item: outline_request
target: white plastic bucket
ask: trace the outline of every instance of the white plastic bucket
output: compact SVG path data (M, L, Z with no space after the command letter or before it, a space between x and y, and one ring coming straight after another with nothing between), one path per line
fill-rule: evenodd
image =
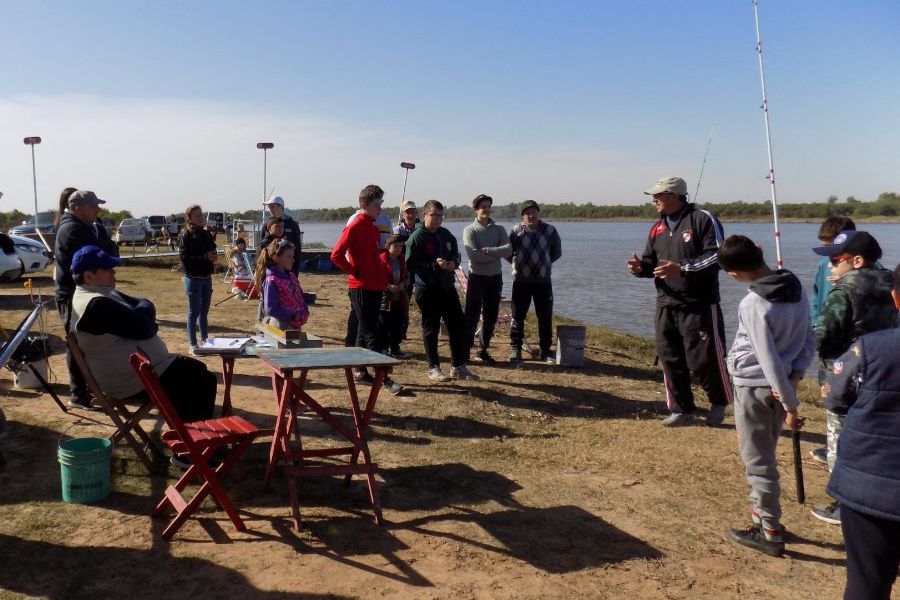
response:
M23 370L15 373L14 378L14 383L16 388L21 389L38 390L42 389L42 385L29 367L25 366ZM48 364L46 359L41 359L30 363L46 382L48 374Z
M586 337L586 326L581 326L561 325L557 327L557 351L556 356L557 364L561 366L572 367L584 367L584 353Z

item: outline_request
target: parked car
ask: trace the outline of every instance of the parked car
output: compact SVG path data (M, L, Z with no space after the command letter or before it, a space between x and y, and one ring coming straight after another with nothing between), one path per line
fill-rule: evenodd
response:
M102 219L103 226L110 238L114 236L116 228L114 222L109 219Z
M5 282L13 281L20 277L23 270L22 263L17 253L13 240L6 234L0 233L0 281Z
M167 218L165 216L157 215L147 217L147 221L151 224L153 237L161 237L166 229L167 222Z
M45 270L53 261L53 255L44 245L41 241L30 238L19 236L10 236L14 244L18 256L22 266L22 273L30 273Z
M55 211L43 211L38 213L38 223L41 233L46 234L50 234L54 233L54 228L53 224L56 215ZM9 235L35 235L34 219L23 220L20 225L14 227L9 230Z
M147 244L153 237L152 230L152 226L146 218L129 218L122 221L119 225L115 236L115 240L118 245L129 244Z

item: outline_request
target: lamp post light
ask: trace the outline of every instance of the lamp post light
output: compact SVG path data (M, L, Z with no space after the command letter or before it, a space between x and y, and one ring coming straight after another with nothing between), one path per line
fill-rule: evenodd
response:
M31 147L32 166L33 174L34 208L35 212L34 217L34 221L35 233L42 242L48 251L52 252L47 242L44 238L39 228L38 219L38 201L36 187L36 174L35 153L34 146L41 143L41 137L37 136L25 137L23 143Z
M403 189L401 201L401 206L405 199L405 193L406 189L409 170L415 169L415 164L410 162L401 162L400 165L405 171Z
M256 145L257 149L262 149L264 153L264 166L263 189L263 194L261 216L259 231L259 240L257 240L257 245L261 243L263 233L262 233L265 220L265 213L267 197L266 193L267 185L267 151L274 148L274 143L270 142L258 142Z

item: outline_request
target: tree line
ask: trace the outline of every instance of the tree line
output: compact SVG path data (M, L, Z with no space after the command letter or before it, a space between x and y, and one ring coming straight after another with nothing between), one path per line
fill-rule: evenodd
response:
M900 194L885 192L872 201L862 201L850 196L842 201L836 196L829 196L824 202L779 204L779 217L791 219L824 219L830 216L848 216L856 218L869 218L878 217L895 218L900 216ZM555 204L541 203L541 216L550 220L580 220L653 219L657 215L651 202L638 205L598 205L590 202L586 204L564 203ZM721 203L707 203L703 205L724 220L771 220L771 205L767 202L752 202L736 201ZM295 209L287 211L299 222L323 222L332 221L345 222L356 210L356 206L339 208ZM0 231L6 231L22 222L33 219L33 215L14 210L9 212L0 212ZM493 209L493 217L500 221L512 221L520 219L519 203L496 204ZM469 205L445 206L446 219L472 219L473 211ZM133 217L130 211L109 211L102 208L100 216L117 224L123 219ZM231 213L229 218L258 220L261 212L257 209ZM399 211L398 207L386 207L385 211L393 222L397 220Z

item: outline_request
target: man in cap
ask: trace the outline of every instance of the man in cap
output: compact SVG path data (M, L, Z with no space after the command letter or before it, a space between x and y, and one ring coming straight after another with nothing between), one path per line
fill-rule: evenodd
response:
M465 335L466 353L470 354L475 341L475 333L480 319L482 323L481 334L479 341L479 349L476 355L478 361L491 365L496 363L488 351L498 316L503 284L502 278L501 259L511 256L512 248L506 230L491 219L493 198L481 193L472 202L475 218L474 222L465 228L463 234L464 246L469 264L468 282L465 301Z
M69 309L75 289L71 268L72 258L78 250L88 245L97 246L112 256L118 256L118 247L110 238L99 217L100 206L106 202L98 197L94 192L87 190L75 190L68 196L67 207L60 219L55 238L54 254L56 263L54 270L54 277L57 307L65 330L69 332ZM85 381L71 355L67 351L67 365L69 374L71 397L69 402L70 406L91 410L91 402Z
M400 207L399 222L393 229L393 233L402 236L407 240L411 235L420 222L418 215L418 210L416 204L411 200L404 200Z
M717 250L724 240L723 226L714 215L688 202L686 181L679 177L664 177L644 193L651 196L659 218L651 228L642 257L633 254L626 264L630 272L638 277L653 278L657 292L655 328L657 352L663 371L667 402L671 414L662 423L667 426L691 424L696 407L691 387L691 373L696 377L708 396L711 406L706 423L712 426L720 425L724 420L726 408L733 398L725 362L726 349L723 318L719 303Z
M144 388L128 361L133 352L141 352L148 357L159 376L162 387L184 422L190 422L212 418L218 380L199 360L169 353L165 344L159 337L154 305L147 299L133 297L116 290L115 268L121 264L121 259L109 254L96 245L88 245L78 250L73 257L71 266L76 286L72 299L70 326L85 357L86 363L103 392L113 399L122 400L144 394Z
M273 217L281 217L284 225L284 231L282 237L294 245L295 249L294 258L294 262L291 270L295 274L299 274L300 268L302 234L296 221L285 210L285 203L283 197L275 195L269 198L267 205L267 209ZM260 231L261 247L271 240L266 240L264 231Z
M814 325L819 356L836 377L841 375L845 361L838 360L862 335L896 326L897 314L891 293L893 286L893 274L876 263L882 256L882 250L876 239L865 231L846 230L839 233L830 245L813 248L814 253L829 258L832 277L836 279L831 290L826 297ZM837 454L837 445L849 407L844 403L834 401L830 395L825 399L827 460L829 471L833 471ZM823 521L833 524L841 524L840 505L836 502L826 506L818 506L811 509L812 514ZM827 396L827 387L823 387L823 397Z
M555 228L541 220L538 202L528 199L522 204L520 212L523 221L511 229L509 237L512 253L507 259L512 262L512 306L513 318L510 329L511 352L509 362L517 365L522 359L522 348L525 332L525 320L533 298L538 322L541 361L551 363L556 362L550 351L552 340L553 293L551 278L552 264L561 257L561 239Z

